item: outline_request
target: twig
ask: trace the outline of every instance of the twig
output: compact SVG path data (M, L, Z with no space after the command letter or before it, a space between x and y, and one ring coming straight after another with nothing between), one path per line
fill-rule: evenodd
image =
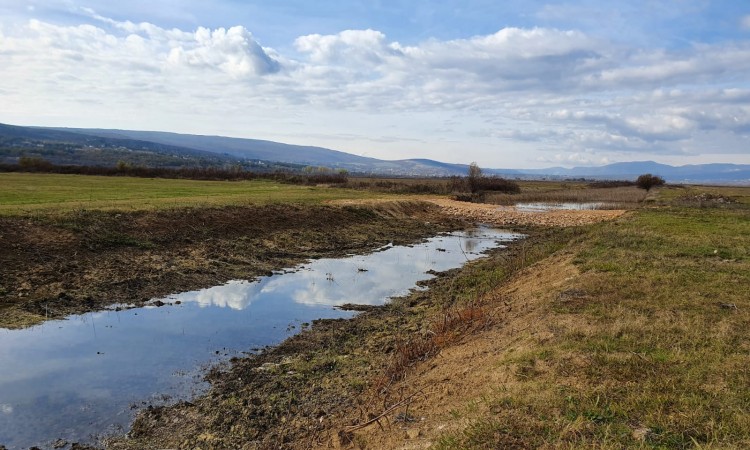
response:
M410 403L411 399L418 394L422 392L424 388L413 393L407 397L400 401L392 405L384 411L379 415L361 424L346 427L344 430L347 434L348 433L362 429L374 423L378 423L382 427L379 421L388 415L401 406L406 403Z

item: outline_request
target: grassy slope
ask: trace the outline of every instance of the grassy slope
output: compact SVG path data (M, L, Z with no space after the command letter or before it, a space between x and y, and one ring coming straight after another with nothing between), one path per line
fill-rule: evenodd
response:
M52 212L62 212L80 209L113 209L136 210L172 207L278 203L279 202L313 203L342 198L365 198L369 196L368 192L320 187L285 185L264 180L242 181L203 181L176 179L156 179L45 174L0 173L0 215L14 215L37 211Z
M436 448L536 448L541 447L564 448L750 448L750 260L750 192L746 189L692 188L663 191L664 203L639 210L621 221L599 225L573 247L575 265L580 273L553 301L539 303L549 321L544 324L555 338L539 341L523 351L504 358L496 369L513 373L514 383L493 387L495 394L481 400L490 406L472 418L470 426L443 436ZM695 200L703 192L738 196L739 204Z

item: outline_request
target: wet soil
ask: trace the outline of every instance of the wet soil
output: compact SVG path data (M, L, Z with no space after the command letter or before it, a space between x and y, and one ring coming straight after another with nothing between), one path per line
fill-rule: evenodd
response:
M45 320L100 309L117 304L141 305L154 297L216 285L231 279L249 279L298 264L308 259L371 251L389 243L400 244L414 242L428 235L456 227L457 220L446 220L436 206L424 202L405 201L363 206L312 206L280 205L186 209L133 212L82 211L58 216L0 217L0 328L20 328Z
M428 291L418 291L380 307L369 308L350 320L320 320L280 345L253 356L233 359L228 365L216 367L207 376L212 386L208 393L190 402L148 408L140 413L128 436L106 440L106 448L121 449L163 448L246 449L357 448L359 432L352 432L358 425L409 424L418 419L409 413L410 395L423 395L404 383L404 374L420 363L430 365L443 349L493 325L495 313L471 302L506 280L511 273L534 261L530 253L569 239L572 233L556 228L532 228L536 225L574 225L604 220L591 211L576 212L575 219L551 223L528 220L530 228L518 229L530 237L462 268L442 273L427 283ZM0 326L17 327L54 317L92 310L118 303L141 304L150 298L214 285L233 278L251 278L313 258L374 250L388 243L406 244L443 230L454 229L467 220L504 224L516 223L486 206L404 200L400 202L314 206L280 205L130 213L84 212L53 218L0 218ZM380 413L401 402L402 407L375 421Z
M500 283L528 258L527 247L570 238L551 230L526 230L534 235L505 249L492 250L487 258L468 263L464 268L447 271L426 283L428 290L414 292L380 307L369 308L352 319L318 320L299 334L255 356L233 359L228 367L216 367L207 377L213 386L207 394L190 402L183 402L172 406L147 408L138 416L128 437L109 440L107 448L118 449L161 448L247 449L370 448L360 446L357 441L362 432L348 431L375 418L381 413L415 393L403 380L406 373L418 364L429 364L445 348L493 325L495 313L476 305L468 306L455 297L476 289L478 283L485 283L479 274L499 268L502 273L492 283ZM377 421L380 425L395 426L416 420L404 405Z

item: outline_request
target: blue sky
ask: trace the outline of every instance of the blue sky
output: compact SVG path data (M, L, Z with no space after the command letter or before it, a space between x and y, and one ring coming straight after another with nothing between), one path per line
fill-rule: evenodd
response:
M144 129L269 139L289 143L319 145L358 154L388 159L423 157L458 163L477 162L482 166L520 168L587 165L646 159L677 165L712 162L750 162L750 1L592 1L556 2L467 0L425 1L221 1L135 0L127 2L71 0L25 1L0 0L0 122L27 125Z

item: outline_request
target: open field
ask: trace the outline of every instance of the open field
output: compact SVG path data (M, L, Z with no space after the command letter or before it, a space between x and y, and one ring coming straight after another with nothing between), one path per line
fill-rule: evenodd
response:
M747 448L750 444L750 350L748 346L750 265L750 189L708 188L715 197L706 201L702 187L661 189L653 203L612 221L583 227L530 231L530 240L434 280L428 292L418 292L349 321L323 321L276 349L255 358L237 360L229 372L214 372L212 393L188 405L150 410L139 418L131 440L110 442L111 448L137 448L150 445L219 448L249 445L248 449L283 442L283 448L403 448L474 449L517 448Z
M211 371L212 391L192 402L145 410L138 418L129 439L112 439L107 446L119 449L166 448L309 448L313 447L479 449L512 448L746 448L750 446L750 299L750 188L686 186L664 187L630 202L632 211L593 211L609 221L512 222L494 207L418 196L394 196L397 202L383 201L383 193L280 185L267 182L220 182L103 178L108 189L70 206L54 193L56 186L84 193L88 179L30 175L19 185L42 190L26 198L40 198L36 211L9 200L23 195L5 193L6 212L0 219L0 324L12 328L133 298L140 302L167 293L212 285L233 278L249 278L311 258L372 250L390 241L407 243L458 225L461 218L521 224L529 238L428 282L429 287L348 320L322 320L283 344L254 357L234 359L231 368ZM555 196L564 191L576 192L570 200L584 201L616 190L555 183L534 185L519 195ZM205 182L216 196L196 196Z
M715 195L734 195L737 202L733 207L717 201L690 204L676 200L686 198L680 190L662 190L663 206L642 209L623 220L597 226L546 265L538 266L511 285L496 290L495 297L523 301L528 311L506 322L505 329L492 336L508 343L497 349L474 345L472 351L491 350L490 362L476 364L477 374L497 374L497 382L485 382L483 393L454 404L454 418L445 418L454 430L439 437L437 448L497 448L519 444L524 447L603 448L747 448L750 444L750 359L748 333L750 326L750 301L746 293L750 282L750 189L708 188ZM506 328L531 324L527 331L513 336ZM706 191L700 187L691 187L691 197ZM534 276L542 276L546 286L532 282Z
M71 175L14 173L0 173L0 215L17 215L36 212L63 212L81 209L92 210L139 210L188 207L282 203L296 203L311 204L342 198L367 198L373 196L369 192L333 188L282 184L264 180L240 181L202 181L178 179L160 179Z

